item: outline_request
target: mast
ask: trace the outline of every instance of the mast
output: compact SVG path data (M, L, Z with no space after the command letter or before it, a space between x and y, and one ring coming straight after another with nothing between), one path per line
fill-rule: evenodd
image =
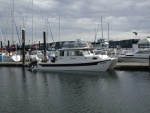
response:
M13 45L14 37L14 0L13 0L13 4L11 13L12 17L12 43Z
M46 17L45 20L45 29L44 32L46 29Z
M54 44L54 42L53 35L51 29L49 20L47 18L48 26L48 27L50 30L51 36Z
M25 30L25 22L23 17L23 27Z
M109 47L109 21L108 23L108 49Z
M96 37L97 33L95 28L94 30L95 35L94 44L95 48L96 46Z
M59 46L61 44L60 41L60 15L59 18Z
M4 42L3 35L0 27L0 33L2 38L2 42L3 40Z
M47 33L46 29L47 31L47 18L45 18L45 30L44 31L45 35L48 35L45 33ZM48 36L44 36L46 37Z
M2 38L2 42L4 42L4 40L1 28L0 29L0 34ZM1 20L0 22L0 27L1 25Z
M33 43L33 0L32 1L32 45Z
M47 43L46 44L48 48L48 20L49 19L45 18L45 33L47 34L45 34L47 38L46 41L47 39Z
M95 31L95 45L96 47L96 40L98 32L100 25L101 20L100 22L99 20L98 28L93 30Z
M102 19L102 15L101 17L101 24L102 36L102 49L103 47L103 30Z
M46 29L47 41L47 48L49 44L48 43L48 19L46 19Z

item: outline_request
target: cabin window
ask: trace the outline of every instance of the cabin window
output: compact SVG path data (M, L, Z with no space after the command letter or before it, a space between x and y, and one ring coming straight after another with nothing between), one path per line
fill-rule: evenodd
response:
M69 51L67 52L67 56L83 56L83 54L81 50L80 51L78 50L71 50L73 51Z
M73 51L68 51L67 54L67 56L75 56L75 52Z
M89 55L91 53L87 50L83 50L83 54L85 55Z
M83 51L81 49L79 52L79 56L83 56Z
M90 50L90 53L94 54L94 51Z
M64 56L64 51L60 51L60 56Z

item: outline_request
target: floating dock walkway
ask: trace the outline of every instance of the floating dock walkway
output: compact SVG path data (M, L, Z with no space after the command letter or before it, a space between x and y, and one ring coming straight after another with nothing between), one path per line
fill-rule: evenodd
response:
M115 69L124 70L150 70L150 66L149 63L143 63L129 62L118 62L116 67L115 68Z
M0 67L22 67L27 66L28 62L24 63L26 64L24 66L22 62L0 62Z

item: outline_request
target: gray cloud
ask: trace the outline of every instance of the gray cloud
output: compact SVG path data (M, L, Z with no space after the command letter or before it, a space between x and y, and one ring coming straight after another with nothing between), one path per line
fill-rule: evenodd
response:
M42 35L44 29L45 31L45 18L49 19L51 29L54 37L57 42L59 39L59 16L60 18L60 32L61 40L74 40L78 37L82 38L89 41L93 41L94 35L94 29L97 28L102 15L103 18L103 24L104 38L107 38L108 22L110 26L110 39L114 40L123 39L128 39L133 37L132 31L137 31L140 37L145 37L150 35L150 30L149 32L150 25L149 21L150 21L150 0L125 0L127 1L118 0L79 0L33 0L34 4L33 5L34 29L34 40L43 42ZM32 34L32 0L15 0L14 5L15 6L14 11L16 26L20 35L20 28L22 28L25 22L26 35L26 39L30 41ZM2 32L3 40L11 39L12 25L11 10L12 12L12 0L0 0L0 28ZM50 29L48 29L49 42L52 41L50 33ZM18 41L16 29L14 30L15 34L15 40ZM101 38L101 29L99 29L98 38Z

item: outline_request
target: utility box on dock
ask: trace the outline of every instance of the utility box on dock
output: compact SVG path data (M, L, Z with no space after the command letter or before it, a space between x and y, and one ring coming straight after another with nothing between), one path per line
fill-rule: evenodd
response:
M3 55L0 55L0 62L3 62Z

